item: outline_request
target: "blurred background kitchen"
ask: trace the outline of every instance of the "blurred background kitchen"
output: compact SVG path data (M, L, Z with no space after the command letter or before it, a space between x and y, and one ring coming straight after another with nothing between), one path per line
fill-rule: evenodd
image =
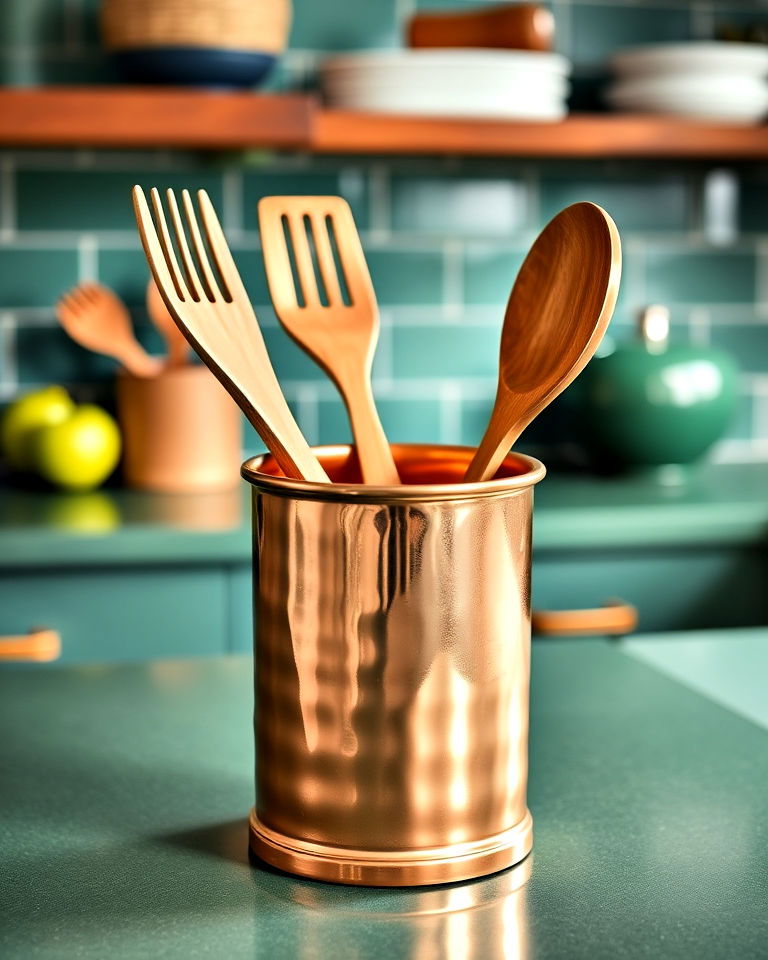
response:
M601 354L577 383L527 432L519 448L543 458L552 472L536 493L534 603L540 609L582 609L621 598L614 621L599 614L591 632L622 632L637 609L643 631L765 624L768 611L766 544L768 521L768 136L761 122L768 109L768 11L763 1L569 0L493 8L471 0L326 0L187 0L10 0L0 8L0 399L6 408L0 498L0 634L15 639L12 653L59 649L62 663L249 650L251 642L249 517L235 449L216 476L178 487L111 470L121 441L136 446L152 424L128 424L140 400L115 401L116 362L75 343L60 324L59 298L78 284L102 283L127 305L137 338L149 354L163 355L166 343L147 311L147 268L129 198L132 185L206 189L220 212L286 396L311 444L350 440L345 411L331 382L280 329L270 303L257 230L256 201L271 194L342 194L354 210L381 309L381 336L373 372L378 408L390 441L476 445L484 430L496 390L500 326L515 273L538 231L563 206L584 199L604 205L619 226L625 255L620 298ZM79 465L76 413L101 439L100 455ZM249 427L242 432L242 455L262 449ZM47 434L26 442L23 429L47 423ZM658 44L668 48L629 55L628 48ZM178 84L189 98L169 101Z

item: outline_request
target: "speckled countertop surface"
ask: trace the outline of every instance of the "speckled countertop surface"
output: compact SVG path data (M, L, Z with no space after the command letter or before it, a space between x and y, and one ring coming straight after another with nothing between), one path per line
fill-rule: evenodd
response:
M711 699L664 674L681 669L679 649L653 667L641 662L634 651L607 641L541 642L534 647L530 803L535 821L535 851L524 867L471 883L417 890L345 888L290 878L248 863L244 815L252 801L251 670L249 658L126 666L10 670L0 673L1 842L3 853L0 953L6 958L225 957L443 960L490 960L516 958L733 958L764 956L768 939L768 730ZM705 636L713 664L728 663L729 643L768 645L768 630Z

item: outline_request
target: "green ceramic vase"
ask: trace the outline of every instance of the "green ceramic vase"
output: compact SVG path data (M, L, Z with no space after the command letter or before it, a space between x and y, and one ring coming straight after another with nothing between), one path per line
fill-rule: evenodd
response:
M638 342L618 345L611 354L594 359L584 372L582 394L585 411L585 440L598 464L606 467L647 468L665 465L687 465L699 459L724 433L734 412L738 387L737 366L730 356L716 349L693 345L668 345L669 313L665 307L649 307L640 317Z

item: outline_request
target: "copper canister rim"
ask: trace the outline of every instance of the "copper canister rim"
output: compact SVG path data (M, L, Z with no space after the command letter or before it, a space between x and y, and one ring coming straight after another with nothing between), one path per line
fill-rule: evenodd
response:
M319 483L288 478L260 469L266 464L274 464L269 453L246 459L241 468L241 476L259 489L274 495L324 501L354 501L374 503L416 503L431 501L485 499L517 492L536 484L545 476L546 469L540 460L517 452L508 454L498 472L511 471L509 475L482 482L466 483L461 482L415 483L392 486L379 486L353 482ZM427 460L438 453L443 468L450 466L462 476L476 449L463 446L423 444L391 444L392 449L398 468ZM346 461L353 455L352 445L338 444L312 447L324 467Z

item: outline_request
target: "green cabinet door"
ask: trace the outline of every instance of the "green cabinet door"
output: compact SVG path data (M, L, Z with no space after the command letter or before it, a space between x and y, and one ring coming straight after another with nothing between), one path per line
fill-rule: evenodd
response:
M25 633L34 626L58 630L62 640L61 662L131 661L222 653L227 647L226 631L228 618L227 580L224 568L147 567L140 569L32 571L24 574L0 575L0 635Z
M618 598L637 607L639 615L638 629L645 632L761 625L768 624L768 554L763 547L692 546L683 548L564 551L539 551L534 556L532 591L534 607L541 609L579 609L601 606L605 601Z

